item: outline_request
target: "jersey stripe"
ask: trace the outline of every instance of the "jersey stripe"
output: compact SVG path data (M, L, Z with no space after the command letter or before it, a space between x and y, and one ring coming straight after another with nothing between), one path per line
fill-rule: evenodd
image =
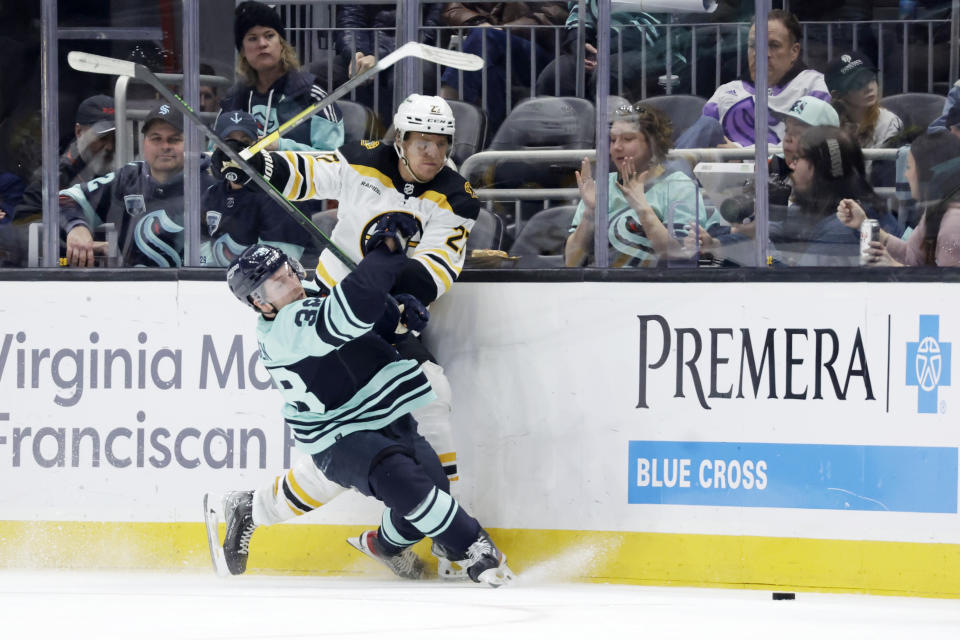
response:
M448 200L447 196L444 194L433 190L429 190L421 194L420 198L432 201L441 208L453 213L454 211Z
M421 377L426 380L415 361L405 360L384 367L372 380L380 379L380 387L373 389L370 382L349 401L340 407L326 412L323 416L329 416L322 420L312 421L312 425L326 424L336 426L356 420L362 415L371 416L375 418L381 417L383 411L392 411L391 406L406 393L415 393L419 390L414 386L420 382L416 379ZM310 421L302 422L289 419L290 424L311 425ZM400 371L396 371L398 363L402 366ZM358 399L366 389L365 397ZM384 373L390 374L384 377Z
M444 287L443 291L449 290L453 283L453 279L447 272L444 267L438 266L435 262L436 258L428 254L421 254L414 257L413 259L417 260L426 266L431 273L442 283Z
M380 371L346 403L339 407L326 410L323 414L300 412L289 403L284 406L284 416L301 450L313 454L328 448L339 438L356 431L379 429L408 412L432 401L436 396L416 362L412 360L401 360L387 365Z
M287 163L290 175L282 193L288 200L292 200L296 199L296 195L299 191L302 183L302 178L297 168L297 156L292 152L282 152L281 155Z
M325 267L322 260L318 260L317 266L315 270L317 277L327 288L331 290L336 286L337 282L330 274Z
M457 260L452 258L448 252L440 249L431 249L415 253L415 255L426 255L446 268L454 280L459 276L461 269L457 264Z
M392 179L375 168L369 166L357 164L351 164L350 166L353 170L362 175L373 178L379 181L387 187L391 189L395 188Z
M285 479L285 485L289 485L290 489L300 501L308 505L307 510L315 509L323 505L323 503L315 499L297 483L292 469L287 472Z

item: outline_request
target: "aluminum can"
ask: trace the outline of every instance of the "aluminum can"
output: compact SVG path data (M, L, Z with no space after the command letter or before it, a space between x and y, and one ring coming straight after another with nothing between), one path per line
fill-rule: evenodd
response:
M860 227L860 264L864 265L868 264L870 260L869 250L871 241L879 241L879 233L880 229L878 220L868 218L863 221Z

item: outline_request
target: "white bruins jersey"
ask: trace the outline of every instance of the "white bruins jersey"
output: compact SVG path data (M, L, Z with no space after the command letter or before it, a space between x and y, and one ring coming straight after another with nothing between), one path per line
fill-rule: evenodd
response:
M416 218L420 231L411 239L407 252L412 261L398 278L392 293L410 293L427 305L447 291L459 276L464 262L467 240L479 213L479 203L469 183L451 168L445 167L428 183L406 182L400 175L397 154L393 147L374 141L362 141L330 153L306 154L295 152L273 152L265 172L267 178L288 200L333 199L339 200L338 221L330 238L357 264L363 257L363 246L382 215L397 211L407 212ZM316 269L317 280L331 290L350 270L330 250L324 249Z

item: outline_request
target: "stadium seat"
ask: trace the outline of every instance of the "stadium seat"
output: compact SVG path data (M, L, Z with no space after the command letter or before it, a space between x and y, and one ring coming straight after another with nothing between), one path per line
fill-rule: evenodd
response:
M468 239L467 246L468 251L479 249L487 249L498 250L502 249L504 234L504 225L500 216L484 208L481 208L478 218L472 230Z
M453 112L455 119L455 132L451 157L458 166L471 155L482 149L485 142L487 119L485 113L477 106L471 103L457 100L447 100Z
M489 147L489 151L504 150L591 149L594 145L595 113L592 103L581 98L547 97L539 97L523 100L509 114L497 132ZM574 184L573 171L579 167L579 160L559 161L547 161L537 158L526 160L503 160L488 168L480 184L485 187L506 188L532 187L541 188L569 187Z
M572 149L593 150L595 142L595 107L589 100L572 97L536 97L523 100L508 114L489 146L488 151L501 151L510 150L533 151ZM488 163L471 170L468 177L475 187L503 189L552 189L577 187L574 173L580 166L581 159L546 160L538 155L527 159L493 159ZM526 218L543 208L543 200L522 202L519 212L505 208L502 213L508 226L518 224L520 218ZM562 198L547 201L558 205Z
M594 147L595 115L593 104L583 98L565 97L537 97L523 100L510 112L498 130L489 148L493 150L546 149L585 149Z
M378 119L373 110L362 104L345 100L337 100L336 104L342 112L345 137L345 143L356 142L363 140L375 140L379 138L381 133L381 127Z
M569 228L576 210L577 205L563 205L542 210L531 217L522 228L510 249L510 255L520 257L516 267L525 268L547 268L564 266L563 252L566 239L569 233Z
M927 93L904 93L887 96L880 100L879 104L899 116L903 122L904 130L914 127L925 131L931 122L941 115L945 101L945 96Z
M706 103L705 99L699 96L684 94L674 94L653 97L640 101L645 105L653 107L665 113L670 119L673 126L673 141L675 142L679 135L694 123L701 116L703 107Z

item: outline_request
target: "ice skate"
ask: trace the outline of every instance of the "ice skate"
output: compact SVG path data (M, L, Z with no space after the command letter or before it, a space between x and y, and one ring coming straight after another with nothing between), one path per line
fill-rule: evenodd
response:
M438 577L444 580L467 580L469 577L465 566L458 561L451 559L449 552L443 547L434 541L431 547L431 553L437 558L438 564Z
M379 541L376 531L368 530L356 538L348 538L347 542L352 546L368 556L381 562L391 569L393 573L404 579L415 580L422 578L424 571L424 565L421 559L409 548L405 548L401 552L391 555L385 551Z
M210 498L210 494L204 494L203 499L204 518L208 542L209 551L214 568L217 574L222 577L229 574L221 545L219 541L219 515L214 507Z
M239 575L245 573L249 552L250 539L256 527L253 521L252 511L254 491L242 491L240 492L229 492L224 495L223 502L223 512L226 523L226 532L223 545L223 557L230 574Z
M505 554L499 551L485 530L481 529L480 534L476 541L468 548L466 557L459 563L466 568L467 575L475 582L483 582L495 588L510 583L516 578L507 565Z

